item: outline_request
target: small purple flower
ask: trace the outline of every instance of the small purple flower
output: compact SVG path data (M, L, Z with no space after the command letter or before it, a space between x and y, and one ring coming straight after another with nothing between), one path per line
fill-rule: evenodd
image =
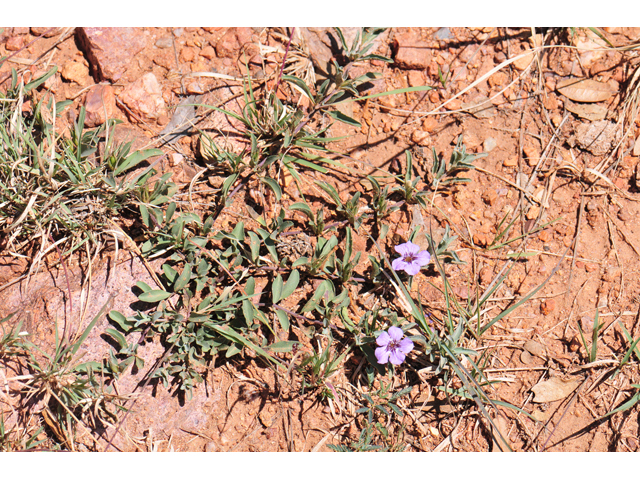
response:
M428 264L430 261L430 254L426 251L420 251L420 247L410 241L396 246L395 250L402 256L392 261L392 268L397 271L399 270L403 270L410 275L415 275L419 272L421 267Z
M412 341L408 338L404 338L404 333L401 328L393 326L388 329L388 332L383 332L377 337L376 342L379 347L374 351L379 364L384 364L390 361L394 365L399 365L405 360L405 356L413 349L414 345Z

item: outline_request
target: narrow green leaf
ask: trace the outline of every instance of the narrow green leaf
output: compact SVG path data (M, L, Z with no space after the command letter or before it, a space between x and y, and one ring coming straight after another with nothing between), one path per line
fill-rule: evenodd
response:
M282 195L282 191L279 185L274 179L268 177L264 177L260 179L260 180L268 186L274 193L276 197L276 201L280 201Z
M330 111L326 112L329 116L343 123L359 128L361 128L361 123L337 110L335 111Z
M158 302L166 299L170 297L173 293L162 290L152 290L142 293L138 298L142 301L152 303Z

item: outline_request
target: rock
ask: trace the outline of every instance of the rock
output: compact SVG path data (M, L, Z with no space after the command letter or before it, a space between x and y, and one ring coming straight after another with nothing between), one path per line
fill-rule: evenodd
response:
M502 71L498 71L490 77L489 77L488 81L489 85L494 86L501 86L505 84L507 80L507 75L506 73Z
M22 49L26 45L27 41L26 37L21 35L19 36L16 35L9 38L5 43L5 47L7 51L18 51Z
M479 232L473 235L473 243L481 247L485 247L489 245L491 242L491 238L487 233L483 233Z
M515 156L509 155L503 162L503 166L508 167L514 167L518 165L518 160Z
M538 237L543 243L546 243L550 241L553 237L552 238L552 233L547 229L546 229L539 232Z
M556 303L554 299L548 299L544 301L543 301L540 306L540 310L543 315L548 315L554 311L556 307Z
M417 31L402 32L396 36L394 45L395 55L394 59L396 65L400 68L406 69L423 70L427 68L431 62L431 51L425 41L421 39L420 33Z
M496 148L497 144L497 143L496 139L492 137L489 137L484 140L483 144L483 148L484 152L490 152Z
M209 45L201 49L200 54L201 56L209 60L210 60L216 56L216 54L214 48Z
M412 132L411 139L412 142L421 146L426 146L430 143L428 142L430 136L429 133L424 131L420 129L417 129Z
M235 28L229 28L224 34L218 41L215 46L215 50L218 57L227 58L232 58L236 53L240 47L240 44L237 37L236 33Z
M483 193L481 198L487 205L492 206L494 204L498 197L497 193L496 193L495 189L489 188Z
M434 34L434 38L435 38L439 40L448 40L453 39L455 38L448 27L444 27L440 29Z
M37 36L44 36L44 38L48 38L52 37L61 33L64 27L30 27L30 31L32 35Z
M112 82L118 81L123 75L136 55L146 47L146 39L137 29L129 27L78 27L75 32L80 48L84 51L91 66L93 76L99 81L108 80Z
M72 62L65 65L61 72L61 76L66 80L74 82L81 86L86 86L89 82L89 70L87 66L80 62Z
M603 120L599 121L579 124L576 130L575 138L578 145L582 148L597 156L601 156L607 154L610 150L621 138L622 132L618 125L610 121Z
M166 106L162 94L161 87L153 73L147 73L142 77L126 87L120 95L121 100L132 112L143 120L157 120L162 114L166 114Z
M410 87L423 86L425 83L424 75L421 71L411 70L410 72L409 70L407 77L408 83Z
M172 37L168 36L167 37L163 37L159 39L155 42L155 46L162 49L171 48L173 45L173 41Z
M185 62L189 62L193 61L195 57L195 53L193 48L189 47L183 47L181 51L180 56L182 61Z
M467 111L472 114L476 117L481 118L488 118L493 116L496 114L496 110L489 98L483 95L480 95L475 97L469 102L462 104L461 108Z
M533 61L535 57L535 51L527 50L518 55L518 58L512 64L516 69L520 71L524 71Z
M490 266L485 266L480 270L479 275L479 280L481 284L481 285L486 286L490 284L493 278L493 270Z
M116 107L114 92L112 87L108 85L97 85L88 92L85 99L85 108L86 110L85 125L90 128L96 127L105 123L108 118L113 118Z
M640 137L639 135L636 139L633 150L633 156L637 156L636 157L640 156Z

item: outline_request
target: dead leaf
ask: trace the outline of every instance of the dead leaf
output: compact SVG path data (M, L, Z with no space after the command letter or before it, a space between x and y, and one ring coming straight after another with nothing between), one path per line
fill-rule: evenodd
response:
M565 103L566 109L582 118L592 121L597 121L602 120L606 117L607 109L601 105L595 104L580 104L572 102L568 99Z
M543 403L552 402L564 399L576 389L580 384L582 380L573 378L565 380L559 377L553 377L548 380L540 382L531 389L535 395L533 402L538 403Z
M589 79L568 78L557 83L557 91L573 101L584 102L590 103L603 101L611 97L616 91L608 84Z
M537 356L541 358L546 358L545 348L544 345L532 340L528 340L524 345L524 349L533 355Z

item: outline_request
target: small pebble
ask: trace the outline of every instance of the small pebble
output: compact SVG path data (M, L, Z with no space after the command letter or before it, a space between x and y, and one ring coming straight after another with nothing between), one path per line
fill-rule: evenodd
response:
M543 302L542 302L540 306L540 310L543 315L548 315L554 311L556 307L556 303L554 299L548 299Z
M171 48L173 43L171 38L169 37L164 37L159 39L155 42L155 46L159 48Z
M483 148L485 152L490 152L497 146L497 142L495 138L491 137L486 138L483 143Z

